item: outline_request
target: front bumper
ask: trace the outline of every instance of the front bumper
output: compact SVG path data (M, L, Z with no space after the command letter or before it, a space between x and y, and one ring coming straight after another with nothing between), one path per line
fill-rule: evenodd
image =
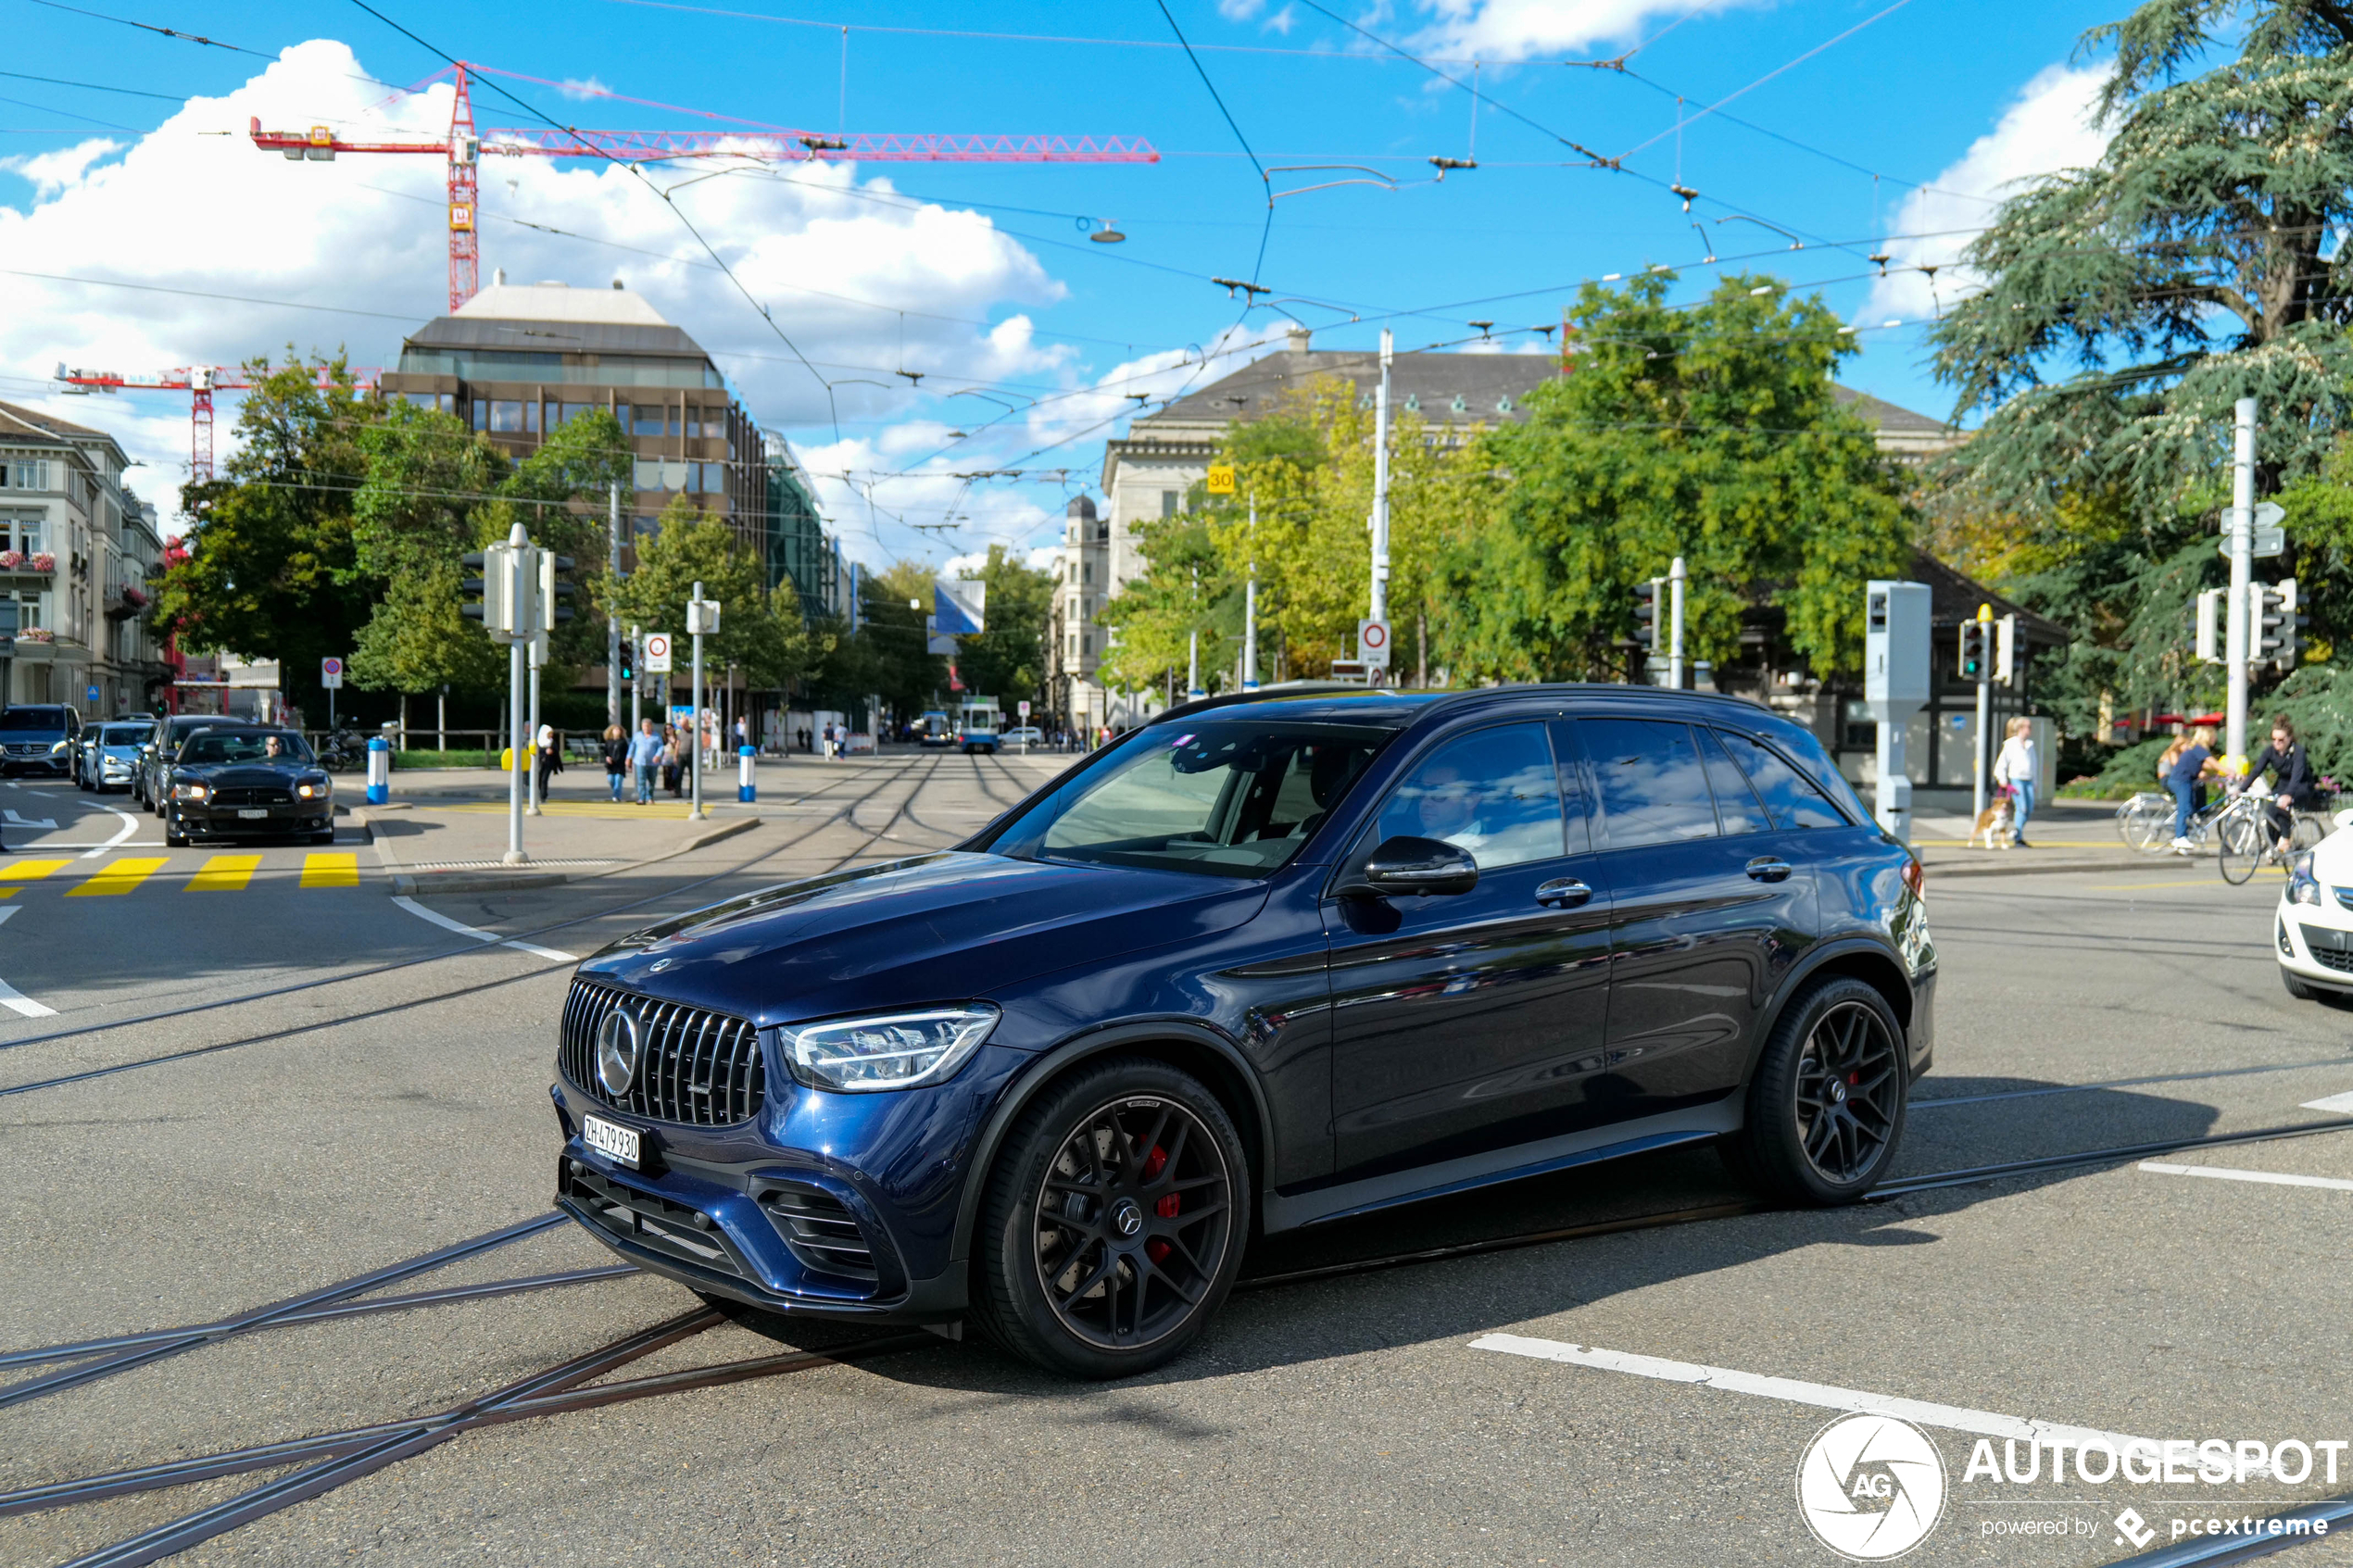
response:
M952 1256L956 1219L978 1131L1022 1054L986 1048L949 1084L900 1095L829 1096L802 1089L779 1072L769 1076L769 1099L749 1122L715 1127L654 1122L611 1109L559 1074L549 1089L564 1140L557 1163L555 1202L614 1253L698 1291L793 1315L880 1323L937 1323L959 1317L968 1304L968 1269ZM645 1168L633 1172L586 1145L580 1135L584 1114L631 1127L642 1135Z
M2276 908L2272 936L2274 950L2282 968L2315 985L2353 993L2353 912L2334 902L2337 890L2324 886L2322 895L2333 901L2318 906L2291 903L2284 897Z
M191 836L281 835L326 831L333 822L331 802L324 801L244 808L214 808L202 803L173 802L170 812L182 832ZM268 813L262 818L246 818L240 813L257 810Z

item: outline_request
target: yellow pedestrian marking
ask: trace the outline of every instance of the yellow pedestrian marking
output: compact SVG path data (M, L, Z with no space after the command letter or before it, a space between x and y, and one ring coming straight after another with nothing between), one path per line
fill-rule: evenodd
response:
M262 857L258 855L214 855L186 884L189 891L243 890L247 884L254 871L261 864Z
M68 897L123 895L133 891L154 872L168 864L168 857L122 859L107 865L68 893Z
M312 853L306 855L300 884L301 888L328 887L355 887L359 885L356 853Z
M12 860L0 865L0 884L21 884L42 879L71 863L69 859L32 859L29 860ZM19 888L12 885L0 885L0 898L11 897Z

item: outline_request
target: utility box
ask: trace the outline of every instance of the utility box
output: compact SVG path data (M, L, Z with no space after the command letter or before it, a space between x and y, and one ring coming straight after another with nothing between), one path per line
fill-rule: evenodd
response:
M1874 579L1866 584L1865 698L1878 729L1874 816L1884 831L1908 843L1911 787L1906 769L1905 737L1910 720L1930 700L1932 673L1931 589L1924 583Z

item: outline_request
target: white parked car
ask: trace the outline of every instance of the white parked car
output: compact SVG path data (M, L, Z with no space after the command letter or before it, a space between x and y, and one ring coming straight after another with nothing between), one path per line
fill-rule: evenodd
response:
M1022 725L1006 731L1001 737L1005 745L1026 746L1042 745L1044 738L1042 733L1037 726Z
M2337 813L2337 829L2313 848L2292 857L2272 935L2284 984L2290 995L2303 1000L2320 997L2353 998L2353 810Z

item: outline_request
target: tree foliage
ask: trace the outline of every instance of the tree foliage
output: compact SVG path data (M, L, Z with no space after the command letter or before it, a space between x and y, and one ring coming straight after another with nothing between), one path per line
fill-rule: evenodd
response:
M1663 575L1676 554L1687 559L1686 649L1692 659L1730 659L1752 609L1771 606L1784 616L1786 642L1821 675L1859 667L1863 580L1899 574L1907 558L1912 527L1868 426L1835 404L1831 375L1852 344L1819 301L1790 299L1773 280L1730 275L1698 306L1668 308L1664 279L1651 274L1614 290L1588 283L1572 310L1576 369L1529 395L1528 422L1491 433L1482 450L1503 474L1491 526L1457 532L1444 566L1446 644L1459 674L1510 679L1604 678L1623 671L1639 581Z
M986 560L977 570L964 574L987 583L985 632L962 639L956 668L968 693L996 697L1008 710L1017 700L1041 696L1045 672L1045 645L1054 582L1048 572L1029 569L1001 544L990 545Z
M865 579L859 627L842 629L812 680L813 691L834 703L844 704L877 697L900 717L914 714L945 699L946 659L928 653L925 619L932 610L933 571L924 563L903 560Z
M598 591L609 613L647 630L673 633L682 663L686 647L685 608L699 582L703 596L721 604L720 631L703 639L706 679L717 681L733 663L751 687L775 687L800 677L810 667L816 652L788 577L771 595L762 560L722 519L697 508L682 495L666 506L653 535L638 541L636 570L618 583L602 578Z

